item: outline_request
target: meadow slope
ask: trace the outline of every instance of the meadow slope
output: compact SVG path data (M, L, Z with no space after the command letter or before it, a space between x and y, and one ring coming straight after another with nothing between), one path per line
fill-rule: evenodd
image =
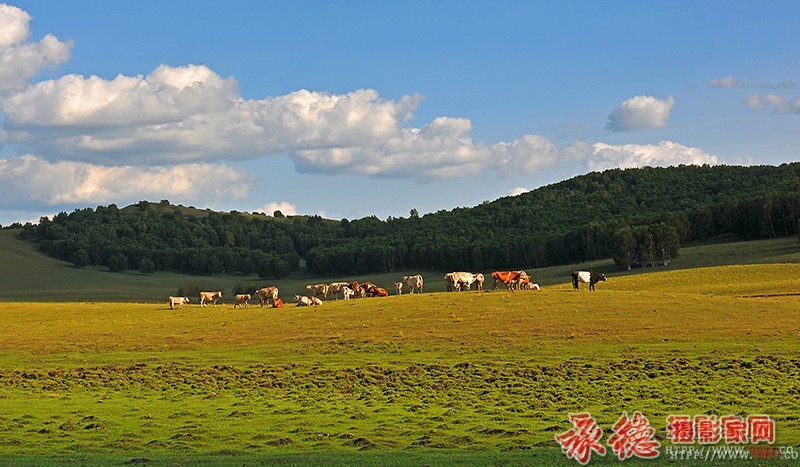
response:
M665 442L665 417L670 414L768 414L776 420L777 445L800 444L800 322L797 318L800 288L800 264L771 264L699 268L617 277L598 285L597 292L574 292L564 283L536 292L440 293L325 303L322 307L234 310L229 306L171 311L165 304L121 303L4 303L0 313L0 455L115 454L122 460L141 456L231 456L235 459L268 458L296 452L321 453L507 452L518 461L523 453L564 461L552 437L568 429L570 412L589 411L607 431L622 412L643 411L657 430L658 440Z

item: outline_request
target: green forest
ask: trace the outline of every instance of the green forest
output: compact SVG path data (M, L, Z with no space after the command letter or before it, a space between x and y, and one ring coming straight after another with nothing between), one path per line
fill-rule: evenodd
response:
M103 265L114 271L137 269L147 273L164 269L197 274L240 273L280 278L301 267L301 259L309 271L324 276L381 272L412 268L446 270L485 271L491 269L550 266L612 257L620 269L664 265L678 255L680 244L723 236L750 238L796 235L800 216L800 162L778 166L681 166L664 168L618 169L590 173L511 197L506 197L470 208L444 210L420 216L412 208L409 216L382 220L374 216L353 220L329 220L314 216L271 217L258 213L222 213L144 201L121 209L114 205L63 212L50 219L43 217L38 225L24 225L20 237L35 243L41 252L80 266Z

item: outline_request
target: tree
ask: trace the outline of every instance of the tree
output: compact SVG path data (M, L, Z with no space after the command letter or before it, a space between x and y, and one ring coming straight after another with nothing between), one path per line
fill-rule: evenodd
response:
M633 259L635 248L635 241L630 227L625 227L616 231L614 235L614 245L613 260L619 267L630 270L633 264Z
M120 272L126 270L128 267L128 261L126 256L120 253L112 255L107 262L107 266L111 272Z
M140 265L140 272L144 274L150 274L154 272L155 270L155 263L151 260L146 258L141 260Z
M78 268L83 268L89 264L90 260L88 252L84 249L79 249L73 254L72 261L74 266Z
M419 213L416 208L412 208L410 211L410 217L413 218L419 218Z
M279 210L275 210L273 213L273 217L276 218L283 218L286 216Z

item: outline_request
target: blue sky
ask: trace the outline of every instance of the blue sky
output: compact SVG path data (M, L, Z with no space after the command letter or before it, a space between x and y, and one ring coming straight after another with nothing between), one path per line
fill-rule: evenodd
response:
M0 5L0 225L89 206L134 203L143 199L226 210L319 214L329 218L406 217L413 207L423 213L479 204L594 170L681 164L775 164L796 161L800 140L800 31L796 26L800 5L793 1L686 1L467 2L463 1L329 2L251 1L22 1Z

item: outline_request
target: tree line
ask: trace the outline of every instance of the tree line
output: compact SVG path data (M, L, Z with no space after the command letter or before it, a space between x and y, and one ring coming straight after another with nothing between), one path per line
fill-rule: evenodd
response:
M144 201L120 210L115 205L66 212L23 228L21 236L36 243L43 253L81 265L104 265L113 270L137 269L146 272L172 270L197 274L238 273L282 278L305 263L307 270L324 276L383 272L408 268L476 271L505 268L540 267L609 258L622 268L664 265L677 256L681 244L726 235L750 238L783 236L797 233L800 216L800 163L777 166L692 166L615 170L587 174L513 197L506 197L470 208L455 208L421 216L412 208L409 217L381 219L371 216L360 219L335 221L313 216L268 216L242 213L218 213Z

